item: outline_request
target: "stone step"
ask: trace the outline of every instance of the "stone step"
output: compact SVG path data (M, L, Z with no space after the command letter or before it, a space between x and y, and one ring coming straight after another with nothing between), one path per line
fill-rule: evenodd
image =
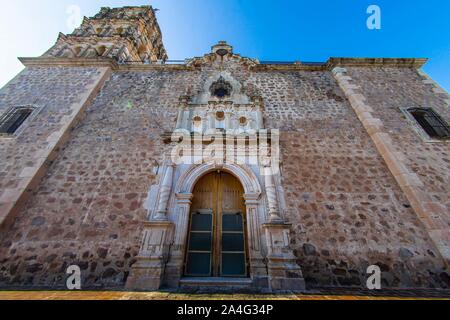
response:
M252 280L249 278L185 278L180 281L180 287L185 288L189 287L192 288L252 288Z

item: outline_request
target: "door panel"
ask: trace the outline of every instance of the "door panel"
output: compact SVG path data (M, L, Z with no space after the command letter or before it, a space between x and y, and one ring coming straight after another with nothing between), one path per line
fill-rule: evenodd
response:
M232 234L234 233L229 234L223 233L222 238L222 252L243 252L245 251L244 244L244 235L242 234Z
M189 262L187 266L186 276L203 277L207 277L211 276L211 254L205 253L199 253L191 252L189 255Z
M245 242L244 221L242 213L224 213L222 216L222 230L221 273L222 276L229 276L242 277L246 276L246 257Z
M194 189L194 197L191 209L191 217L186 267L186 276L209 277L247 277L247 270L246 237L245 230L245 214L244 191L242 186L238 180L230 174L221 172L216 172L207 175L199 181Z
M186 275L193 276L211 276L211 268L213 249L213 231L212 226L213 216L212 212L206 213L194 212L191 217L191 228L188 247Z
M245 254L241 253L222 253L222 277L246 277L246 267Z

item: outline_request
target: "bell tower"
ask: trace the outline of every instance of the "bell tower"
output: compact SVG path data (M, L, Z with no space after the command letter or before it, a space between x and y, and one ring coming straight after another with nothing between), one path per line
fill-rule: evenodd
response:
M115 8L103 7L99 13L93 17L84 19L81 26L72 33L67 35L60 33L56 44L43 56L66 58L91 58L104 57L111 58L120 63L162 63L168 59L167 54L162 41L162 35L155 14L155 10L150 6L143 6L139 7L133 7Z

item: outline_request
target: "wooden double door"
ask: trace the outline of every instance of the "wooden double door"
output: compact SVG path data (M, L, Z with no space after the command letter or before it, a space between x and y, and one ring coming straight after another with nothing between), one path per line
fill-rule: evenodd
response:
M215 172L207 175L198 182L193 192L194 196L191 211L185 269L185 276L192 277L248 277L247 248L244 191L242 185L233 175L223 172Z

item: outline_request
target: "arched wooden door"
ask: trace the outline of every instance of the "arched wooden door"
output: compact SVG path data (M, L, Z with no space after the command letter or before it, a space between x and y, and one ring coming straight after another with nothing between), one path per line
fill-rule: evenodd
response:
M247 258L245 209L244 190L241 184L233 175L223 172L215 172L207 175L200 180L195 187L190 219L190 225L186 258L185 276L194 277L248 277L248 263Z

